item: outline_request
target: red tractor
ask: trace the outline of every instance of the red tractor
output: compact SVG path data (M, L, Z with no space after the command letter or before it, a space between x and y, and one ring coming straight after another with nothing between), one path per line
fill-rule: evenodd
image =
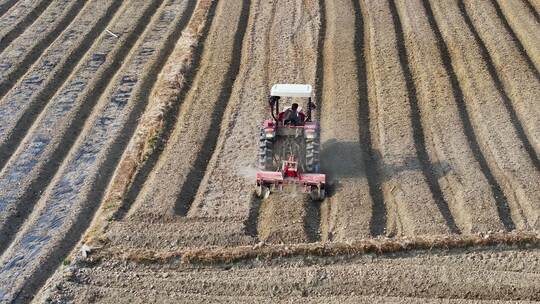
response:
M267 198L271 192L282 191L287 188L304 193L309 193L313 200L323 200L325 196L326 175L319 173L320 167L319 151L320 147L319 126L317 122L312 121L311 111L316 107L311 101L312 89L311 85L291 84L275 84L271 90L271 94L268 101L272 118L265 120L261 128L259 142L259 156L258 163L260 170L256 175L256 195L261 198ZM284 97L289 99L302 97L308 99L306 113L295 103L281 111L279 107L280 99Z

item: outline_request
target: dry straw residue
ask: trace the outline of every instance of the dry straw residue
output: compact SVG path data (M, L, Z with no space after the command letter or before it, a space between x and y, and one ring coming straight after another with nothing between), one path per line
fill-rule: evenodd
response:
M336 256L352 256L372 253L377 254L384 254L417 250L439 250L495 246L500 245L526 247L538 247L540 243L540 234L533 232L513 231L515 232L505 232L485 234L463 235L438 235L395 238L367 239L349 243L314 243L279 245L245 246L189 249L183 249L176 251L166 251L160 252L144 250L137 250L129 252L111 253L129 261L144 263L149 262L157 263L173 261L179 259L184 263L199 263L204 264L227 263L250 259L270 259L280 257L309 256L329 257Z

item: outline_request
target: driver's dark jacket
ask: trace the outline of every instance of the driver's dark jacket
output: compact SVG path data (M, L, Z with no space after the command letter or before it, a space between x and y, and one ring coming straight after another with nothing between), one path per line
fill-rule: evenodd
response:
M285 124L289 123L295 125L301 125L302 123L301 119L298 113L298 111L295 111L289 108L285 111L283 120Z

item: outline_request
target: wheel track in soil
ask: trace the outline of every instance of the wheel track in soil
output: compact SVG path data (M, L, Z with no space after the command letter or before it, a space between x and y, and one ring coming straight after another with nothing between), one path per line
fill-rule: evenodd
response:
M88 215L94 212L125 144L125 139L129 138L146 103L147 96L162 66L171 52L194 7L195 2L168 2L155 1L161 6L157 11L150 9L152 20L137 44L137 52L131 51L121 70L116 74L114 82L108 87L107 94L102 98L90 119L86 122L85 130L67 158L27 223L17 236L10 247L2 256L2 271L0 277L4 289L1 293L4 298L11 298L17 301L26 301L33 296L31 291L42 285L79 239L81 234L87 227L91 219ZM129 75L146 75L142 80L130 78ZM188 14L180 14L179 6L186 7L181 11ZM78 176L74 176L75 172L82 172ZM162 17L161 12L167 12ZM126 80L130 85L124 85Z
M91 48L85 57L81 54L82 65L72 67L65 74L71 74L69 78L52 85L55 88L50 90L48 102L40 116L27 127L30 131L24 140L21 134L20 146L11 148L15 153L9 153L4 162L5 166L0 173L0 212L0 254L8 247L9 241L31 212L33 206L52 178L82 129L84 122L115 72L120 67L125 55L134 44L150 18L150 11L136 23L136 18L123 25L121 16L110 28L118 33L126 33L116 48L117 39L105 33L94 44L90 43L99 34L118 10L120 1L108 1L107 9L102 11L103 26L93 28L91 37L84 37L80 43L73 43L77 52L84 52L77 45L89 43ZM62 50L63 43L55 48L51 47L51 56L42 57L43 62L55 62L59 56L54 54ZM88 16L94 19L98 10L89 5ZM94 1L93 5L103 5L104 1ZM136 29L130 34L125 30L131 27ZM8 187L14 182L18 183L19 187ZM49 73L42 73L42 79ZM23 92L26 87L22 87L19 92ZM106 62L107 55L112 59ZM16 91L15 98L21 95ZM125 13L125 9L118 14Z
M4 29L0 30L0 54L4 51L6 47L29 27L48 7L54 0L37 0L28 2L32 3L33 1L33 6L27 11L22 9L23 12L19 15L20 19L16 17L11 19L16 22L10 26L9 26L9 22L6 22L8 26L1 20L5 18L4 15L0 21L0 28L4 26ZM25 0L19 0L21 7L23 2ZM13 9L18 9L16 5Z
M217 3L216 12L202 51L201 60L191 87L180 107L180 111L173 130L165 148L160 157L153 172L149 176L127 216L134 219L151 215L173 215L186 216L204 173L206 165L214 149L218 136L220 123L230 98L230 94L239 68L244 36L247 26L250 8L250 1L236 1L233 6L226 7L224 3ZM220 84L211 89L202 89L212 87L215 82ZM212 118L205 120L205 115Z
M22 61L14 71L17 75L19 71L26 73L19 82L6 82L5 89L10 89L0 102L0 152L0 168L4 167L9 158L15 151L35 120L57 91L64 85L68 78L91 47L93 43L108 25L116 13L120 5L120 0L108 1L107 11L100 9L102 14L93 16L94 20L86 17L93 12L78 16L70 26L51 44L47 48L34 64Z
M477 40L484 45L485 54L490 56L495 72L499 75L501 86L508 96L517 115L514 119L522 123L525 135L531 146L528 151L540 151L540 111L536 98L540 93L540 79L534 68L529 65L527 58L524 58L511 33L507 32L503 21L496 18L491 18L492 15L496 15L495 7L488 2L474 2L474 3L459 1L459 7L470 29L474 34Z
M537 78L540 78L540 23L534 17L528 16L529 11L526 6L520 5L521 1L517 0L506 1L494 0L490 0L496 10L497 16L504 24L508 32L512 34L515 42L522 51L522 56L528 59L531 68L535 68Z
M501 222L492 220L499 217L495 205L507 203L503 198L499 198L500 191L489 170L485 165L485 160L478 148L475 135L470 125L459 85L450 64L444 59L445 47L425 19L421 17L416 19L424 21L412 21L405 15L401 17L393 2L389 2L397 40L396 46L399 51L399 59L406 82L408 96L416 102L420 122L424 127L426 157L431 163L431 169L441 188L441 193L449 204L442 209L446 214L446 221L454 232L459 231L466 233L485 231L497 231L503 228ZM425 32L422 37L413 33ZM457 131L448 132L453 129Z
M529 155L526 148L520 145L521 140L504 102L504 94L497 89L497 85L482 55L481 47L477 45L473 34L466 28L460 27L460 34L443 27L439 28L429 2L422 1L432 28L443 43L455 46L447 50L444 56L456 71L457 78L461 86L473 127L479 139L479 144L487 160L491 170L501 186L507 199L511 217L516 227L521 229L536 228L539 222L538 205L540 191L538 184L533 180L540 180L540 175ZM503 216L507 211L505 206L498 206ZM496 125L497 129L487 128ZM470 66L475 63L475 67Z
M19 78L23 76L32 65L51 44L70 24L78 15L82 10L86 2L82 0L72 1L63 0L65 1L54 1L44 13L20 36L1 53L0 60L0 80L0 99L16 84ZM44 34L43 38L39 37Z

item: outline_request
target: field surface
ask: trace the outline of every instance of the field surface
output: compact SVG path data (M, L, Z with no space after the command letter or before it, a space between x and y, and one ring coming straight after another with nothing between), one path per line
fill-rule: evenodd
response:
M540 300L540 0L226 0L0 0L0 303L51 302L147 303L152 302L258 302L291 301L321 303L465 303ZM321 126L321 169L328 177L328 197L320 203L300 194L277 193L262 201L253 194L260 123L268 117L266 99L274 83L306 83L314 86L315 115Z

